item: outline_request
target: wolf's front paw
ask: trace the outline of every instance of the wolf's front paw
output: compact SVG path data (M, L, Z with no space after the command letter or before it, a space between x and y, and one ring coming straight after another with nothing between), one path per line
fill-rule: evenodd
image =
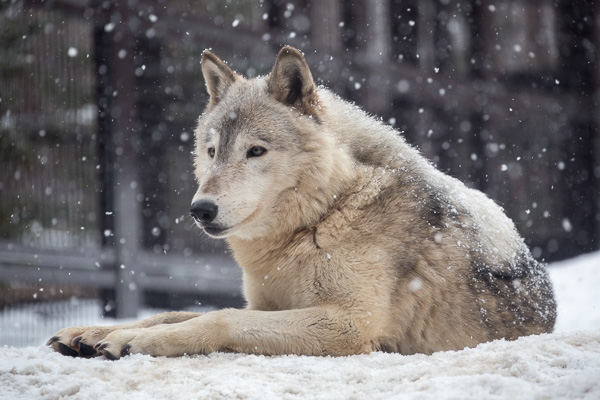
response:
M94 347L98 341L106 336L111 330L105 327L70 327L63 329L56 333L53 337L49 339L46 345L50 346L56 351L64 355L74 357L84 357L88 358L102 355L96 351Z
M154 356L164 356L168 357L179 356L186 354L195 354L203 352L195 349L192 343L195 340L189 339L191 335L185 335L176 327L168 325L162 325L147 328L127 329L115 331L109 334L102 340L96 344L95 349L102 354L108 359L115 360L130 354L142 354ZM200 333L197 337L201 337Z
M128 329L116 331L109 334L95 345L96 350L110 360L116 360L130 354L144 354L154 356L169 356L178 355L176 345L175 347L170 343L169 338L164 335L163 329L156 327L133 329Z

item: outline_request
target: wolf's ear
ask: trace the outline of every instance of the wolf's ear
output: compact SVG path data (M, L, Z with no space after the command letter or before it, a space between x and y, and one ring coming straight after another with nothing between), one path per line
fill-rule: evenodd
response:
M213 106L217 104L223 97L225 93L232 83L241 78L220 59L207 49L202 54L202 70L207 89L210 96L210 105Z
M268 87L269 91L277 100L286 105L292 106L298 109L305 114L315 115L317 102L316 87L308 65L302 54L296 49L289 46L285 46L280 51L275 62L275 64L268 78Z

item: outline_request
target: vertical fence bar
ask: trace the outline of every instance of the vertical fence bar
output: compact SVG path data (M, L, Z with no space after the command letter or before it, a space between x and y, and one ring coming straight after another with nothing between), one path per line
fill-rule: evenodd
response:
M591 190L597 194L600 193L600 69L598 65L600 62L600 56L596 50L595 55L595 65L593 79L594 88L592 109L593 121L593 131L592 135L593 139L594 171L593 170L594 188ZM593 10L594 28L593 36L595 39L594 43L597 50L600 48L600 3L595 1ZM594 200L595 222L595 230L594 234L595 242L595 248L600 250L600 196L596 195Z
M365 8L368 24L366 28L367 37L369 38L369 45L366 49L367 63L367 70L365 71L368 77L367 96L365 103L369 110L376 113L384 114L388 108L391 100L390 84L385 80L390 76L381 72L381 65L389 64L391 56L391 30L389 18L390 7L389 2L381 0L367 0Z
M101 103L100 130L103 157L103 204L105 208L104 225L105 244L115 246L116 261L112 266L117 277L114 292L116 308L114 315L119 318L136 318L140 306L142 290L137 283L136 275L141 272L136 264L136 255L140 249L141 237L141 210L138 195L140 189L138 156L139 142L135 93L134 36L128 26L129 8L117 2L109 4L109 8L103 8L106 3L101 3L97 9L98 19L96 23L96 52L98 59L98 96Z

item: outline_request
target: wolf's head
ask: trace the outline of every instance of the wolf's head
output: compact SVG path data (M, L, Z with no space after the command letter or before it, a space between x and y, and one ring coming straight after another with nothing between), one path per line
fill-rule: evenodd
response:
M302 54L294 48L284 47L280 52L269 76L248 80L237 74L211 52L205 51L202 58L202 69L210 99L208 106L200 119L195 134L195 173L199 186L192 202L191 213L197 224L213 237L236 236L244 240L264 236L272 230L293 229L312 223L328 208L352 164L344 154L334 157L335 140L322 125L327 113L320 102L310 70Z

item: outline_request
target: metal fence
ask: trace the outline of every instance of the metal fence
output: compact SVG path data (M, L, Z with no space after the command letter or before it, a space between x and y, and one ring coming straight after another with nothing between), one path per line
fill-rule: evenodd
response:
M107 325L114 321L102 319L102 305L100 299L83 299L74 298L67 300L48 302L41 302L29 304L22 304L9 307L0 313L0 346L22 347L43 345L54 333L67 326L88 326Z
M53 296L41 289L50 285L67 294L75 287L88 287L89 295L103 298L105 310L116 310L117 316L134 316L142 303L183 293L187 301L239 297L240 274L223 243L210 240L195 229L186 212L196 186L190 169L194 125L207 100L199 62L202 49L211 48L240 72L251 77L268 72L282 43L303 48L316 80L382 117L399 130L441 169L481 189L503 205L539 259L556 260L598 248L600 228L600 140L598 134L598 86L599 6L586 1L507 0L490 4L481 1L385 0L338 1L278 0L228 1L54 1L0 1L0 278L3 303L24 299L22 286L31 286L36 301Z
M31 285L30 302L57 297L44 287L53 286L70 293L73 287L89 287L89 295L103 297L106 311L124 317L133 317L148 296L176 292L197 303L217 297L239 298L240 274L224 245L202 235L186 214L196 185L191 173L192 129L205 101L198 60L202 44L193 42L198 33L183 41L173 38L188 36L179 31L170 33L171 41L163 47L150 31L160 26L151 21L157 17L141 5L136 9L121 8L119 3L60 1L48 6L40 2L2 2L2 39L0 80L4 99L0 104L2 117L0 150L2 159L0 256L3 302L24 301L22 286ZM170 21L169 26L179 27L181 23ZM119 24L118 18L126 19L129 24Z

